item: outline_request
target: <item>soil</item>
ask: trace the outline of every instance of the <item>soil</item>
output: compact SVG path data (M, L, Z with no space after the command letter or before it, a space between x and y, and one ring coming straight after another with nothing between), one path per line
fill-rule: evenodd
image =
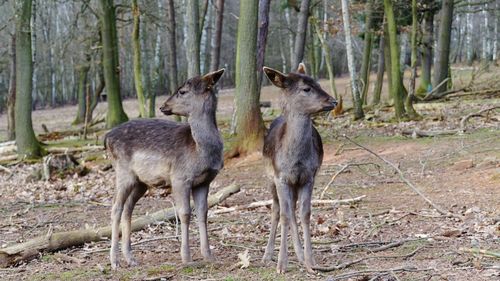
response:
M321 170L316 177L314 199L318 199L332 177L347 163L363 164L344 169L326 189L324 199L347 199L366 195L360 202L349 205L321 205L313 207L311 224L314 256L317 264L325 267L363 259L343 269L310 274L299 264L289 240L289 264L287 274L276 274L276 260L268 265L260 263L270 226L270 207L215 214L213 211L271 198L264 173L261 157L258 153L226 161L224 168L212 184L211 193L234 182L241 186L241 191L209 211L209 238L216 262L203 263L199 250L199 239L196 222L191 224L191 249L195 263L182 266L179 253L180 239L175 222L160 222L132 235L133 250L140 266L110 271L108 240L63 250L56 253L44 253L37 259L0 270L0 280L293 280L500 280L500 259L478 253L479 249L500 253L500 117L497 110L484 118L473 118L468 122L465 134L427 138L402 137L401 132L406 129L437 130L457 129L462 117L490 105L500 103L499 99L461 99L444 102L417 104L417 110L424 118L420 121L395 123L391 121L392 111L384 107L371 111L368 120L353 123L349 114L335 118L324 116L315 119L325 145L325 156ZM100 171L106 161L101 157L99 161L92 159L84 163L91 171L86 175L58 175L47 181L39 180L40 164L19 164L7 167L14 173L0 172L0 248L51 232L108 226L114 179L113 170ZM434 203L456 215L451 218L442 216L407 186L394 170L367 152L346 140L344 134L393 163ZM68 121L75 107L65 107L52 110L34 111L38 122L45 122L50 129L64 130L69 128ZM138 216L172 206L172 200L160 189L154 189L140 200L133 214ZM220 119L222 133L227 135L232 93L221 92ZM277 91L271 90L263 95L271 100L276 111ZM125 101L126 112L134 112L134 101ZM278 234L274 258L277 259L280 238ZM472 248L477 252L466 252L463 248ZM268 113L271 118L277 113Z

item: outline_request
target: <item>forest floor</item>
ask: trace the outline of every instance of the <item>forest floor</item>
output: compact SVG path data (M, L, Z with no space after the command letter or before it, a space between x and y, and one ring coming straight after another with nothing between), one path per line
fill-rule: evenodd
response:
M276 262L266 266L260 262L269 232L270 207L228 211L228 207L243 206L252 202L271 199L259 153L227 161L224 168L212 184L211 194L234 182L242 187L240 191L209 211L209 237L216 262L202 263L196 222L191 224L191 248L195 261L194 265L183 266L180 261L180 241L175 223L158 223L132 235L133 251L140 265L132 268L121 268L118 272L109 271L109 239L64 250L54 253L45 253L36 259L10 268L0 269L0 280L162 280L294 280L498 280L500 276L500 260L478 250L500 251L500 114L498 110L468 121L466 133L420 138L403 135L404 131L416 129L430 131L459 130L462 117L493 105L500 105L500 98L461 97L444 101L417 104L416 109L424 118L420 121L393 123L391 108L383 107L370 111L367 120L354 123L349 115L332 118L318 117L316 121L325 145L325 156L321 170L316 178L314 199L319 199L325 189L324 199L348 199L364 196L359 202L347 205L325 204L314 206L311 224L314 256L317 264L325 267L357 261L343 269L309 275L299 264L290 244L288 272L284 275L276 274ZM114 176L113 170L101 171L106 162L101 151L78 154L81 163L91 170L86 176L58 175L47 181L38 180L42 164L19 164L7 167L14 173L0 172L0 247L50 233L109 225ZM436 204L458 216L449 219L441 215L408 187L394 170L375 157L344 138L344 134L398 166L402 173ZM74 113L75 106L50 110L34 111L36 124L46 123L50 130L65 130ZM134 217L172 206L172 200L160 189L154 189L138 202ZM219 123L224 136L228 136L232 93L223 91L220 98ZM274 108L265 110L263 114L271 118L276 115L277 90L266 88L262 100L272 100ZM134 112L135 101L129 100L124 103L129 116ZM91 143L103 138L101 132L92 135Z

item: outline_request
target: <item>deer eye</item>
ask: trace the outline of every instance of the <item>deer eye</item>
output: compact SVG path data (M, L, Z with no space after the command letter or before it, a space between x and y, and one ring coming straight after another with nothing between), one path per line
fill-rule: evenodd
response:
M311 90L311 88L307 87L309 88L304 88L303 91L306 92L310 92Z
M178 94L182 96L183 95L187 93L187 91L181 90L183 91L179 91Z

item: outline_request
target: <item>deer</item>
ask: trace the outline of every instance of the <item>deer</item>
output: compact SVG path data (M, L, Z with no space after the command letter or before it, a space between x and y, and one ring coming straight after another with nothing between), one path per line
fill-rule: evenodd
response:
M135 205L150 187L170 186L176 211L181 223L181 257L184 264L192 262L189 245L189 228L191 212L190 198L192 194L198 222L201 254L206 261L213 260L208 241L207 224L207 213L208 209L207 198L209 186L223 166L223 142L216 123L217 98L213 88L224 72L224 68L216 71L189 79L170 96L160 108L161 112L166 115L174 114L187 117L188 121L184 123L158 119L141 119L129 121L116 127L106 134L104 141L107 153L111 159L116 175L116 186L111 213L112 228L110 258L112 270L119 268L119 238L121 221L122 253L128 266L134 266L138 264L131 252L131 216Z
M337 104L336 100L325 92L316 81L306 75L305 65L301 63L295 73L284 74L271 68L263 67L263 71L272 84L282 90L282 114L273 121L265 137L263 151L266 173L271 180L270 187L273 199L271 211L271 222L270 233L262 260L266 265L272 260L278 223L281 225L281 241L276 269L279 274L285 273L288 263L287 242L288 228L290 227L293 244L297 258L301 264L305 265L306 270L311 273L315 272L313 268L315 264L312 253L310 226L311 208L311 201L315 176L322 163L323 155L323 149L321 136L313 125L311 118L313 114L334 109ZM298 200L299 215L302 226L304 246L301 244L295 212Z

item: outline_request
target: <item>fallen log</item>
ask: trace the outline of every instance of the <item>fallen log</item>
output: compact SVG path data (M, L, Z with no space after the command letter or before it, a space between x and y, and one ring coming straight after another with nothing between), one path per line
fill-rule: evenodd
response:
M412 138L425 137L432 137L441 136L454 135L460 133L456 130L452 130L430 131L415 129L406 129L402 131L402 135L407 136L411 136Z
M104 150L104 146L100 145L88 145L90 146L72 147L49 147L47 148L47 152L52 153L70 153L87 151L100 150Z
M0 267L6 267L14 265L22 261L28 261L37 257L44 252L52 252L70 247L83 245L85 243L100 241L111 236L111 227L108 226L95 229L85 229L63 232L49 233L29 240L25 242L9 246L0 250ZM143 229L148 225L162 221L169 221L175 219L175 212L174 208L167 208L156 212L139 217L132 221L132 231L137 231ZM216 193L208 197L208 204L209 208L214 206L220 203L230 196L240 191L240 186L233 184L222 189ZM192 201L190 206L194 207Z

